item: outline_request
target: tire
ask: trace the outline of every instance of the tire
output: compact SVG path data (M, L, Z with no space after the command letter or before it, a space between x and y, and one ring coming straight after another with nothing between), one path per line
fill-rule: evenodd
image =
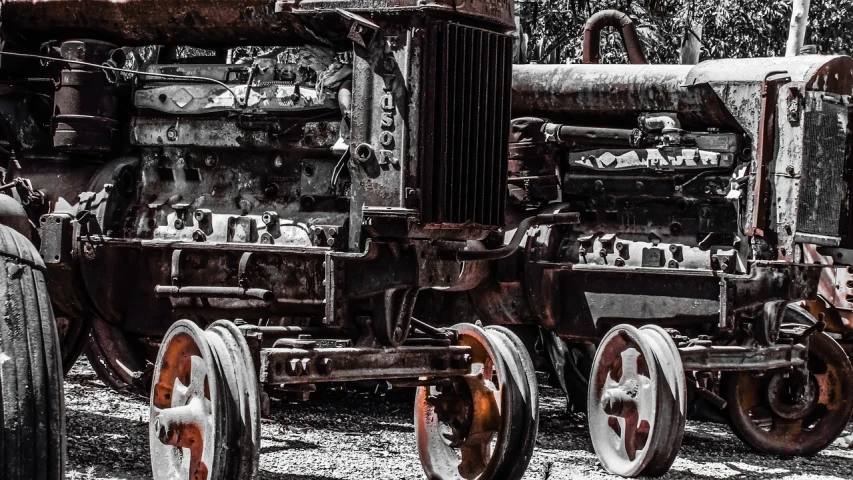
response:
M3 478L7 480L64 480L65 462L65 419L62 363L57 330L43 274L44 265L37 251L25 237L6 226L0 225L0 324L0 389L2 396L0 419L3 429L0 439L0 462Z

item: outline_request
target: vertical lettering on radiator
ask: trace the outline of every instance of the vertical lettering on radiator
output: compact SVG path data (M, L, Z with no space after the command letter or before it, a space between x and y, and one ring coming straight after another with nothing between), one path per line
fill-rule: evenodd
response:
M380 119L380 124L382 131L379 137L380 148L378 152L378 160L381 165L386 165L390 164L397 165L398 161L394 153L395 141L394 130L395 132L395 112L394 89L396 78L396 61L392 52L392 47L396 45L397 40L397 36L389 36L385 38L384 53L382 64L384 71L382 77L384 81L383 88L383 95L381 96L379 104L382 111Z

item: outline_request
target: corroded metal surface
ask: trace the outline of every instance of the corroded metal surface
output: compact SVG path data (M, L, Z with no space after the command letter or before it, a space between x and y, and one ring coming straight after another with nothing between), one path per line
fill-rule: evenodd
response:
M770 372L758 381L749 373L732 374L728 379L727 396L733 427L752 447L762 452L779 455L811 455L825 448L841 434L853 408L849 400L852 388L849 380L853 370L845 352L834 340L824 333L816 332L808 340L809 356L807 370L795 370L789 377L778 371ZM799 327L798 332L802 332L806 327Z
M72 38L95 38L125 45L170 44L174 43L229 46L253 44L278 44L309 39L320 42L320 38L314 36L290 13L276 13L274 0L231 0L212 3L204 0L177 1L163 0L140 0L120 1L102 0L91 2L75 0L34 1L28 0L8 0L3 3L2 10L4 28L10 27L32 41Z
M487 330L471 325L456 325L460 344L471 349L471 373L460 378L453 384L437 387L421 387L417 390L415 405L415 427L419 455L427 477L449 479L488 478L517 480L521 478L530 459L538 425L537 403L538 393L536 385L531 383L530 361L525 350L515 350L520 342L508 331Z
M584 28L583 39L583 64L599 64L600 56L601 30L605 27L613 27L619 29L630 63L635 64L648 64L644 52L632 20L627 14L614 10L606 10L597 13L589 18Z

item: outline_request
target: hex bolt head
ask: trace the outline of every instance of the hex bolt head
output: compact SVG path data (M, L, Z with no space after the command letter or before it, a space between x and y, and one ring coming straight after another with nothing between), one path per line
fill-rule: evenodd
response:
M287 361L286 366L286 372L292 376L298 376L302 374L302 364L299 359L292 358Z
M678 262L674 260L670 260L668 263L668 268L677 268L679 267L679 263Z
M218 161L217 158L214 154L210 153L204 157L204 164L208 167L215 167Z
M333 369L332 362L331 358L322 358L317 362L316 367L319 374L326 375L330 375Z
M167 138L169 141L173 141L177 140L178 134L178 133L175 127L171 127L166 131Z
M606 257L607 255L607 250L603 248L599 250L599 255L602 257Z
M625 261L623 258L619 257L620 258L616 258L615 262L614 262L616 266L620 267L625 265Z
M356 157L359 162L364 163L368 162L374 156L373 148L370 144L362 143L356 147L355 152Z
M174 224L174 228L178 229L179 230L184 228L184 222L182 219L178 218L179 219L175 219Z
M206 240L206 235L202 230L198 229L193 232L192 237L195 242L205 242Z
M671 244L669 247L669 251L672 253L676 253L678 250L678 246L674 244Z

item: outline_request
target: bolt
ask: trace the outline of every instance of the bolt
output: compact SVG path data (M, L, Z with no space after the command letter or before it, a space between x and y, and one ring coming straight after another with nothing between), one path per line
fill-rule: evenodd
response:
M274 240L272 236L268 233L263 233L260 238L260 242L261 244L270 245L274 244Z
M292 358L287 361L286 366L286 370L289 375L294 376L298 376L302 374L302 364L298 359Z
M217 163L217 157L213 154L207 154L204 159L204 162L207 167L214 167Z
M275 212L273 212L268 211L263 213L262 218L262 222L266 225L268 225L272 223L277 223L278 218L278 214Z
M600 180L596 180L594 183L594 185L595 191L600 192L602 192L604 189L604 185L602 181Z
M605 257L607 256L607 252L606 249L603 248L599 250L599 254L601 257Z
M615 264L616 266L620 267L625 265L625 261L623 258L619 257L617 259L616 257Z
M362 143L357 146L355 150L356 156L359 162L364 163L370 160L373 156L373 147L365 143Z
M626 249L626 245L621 242L617 242L615 243L615 247L618 251L622 251Z
M795 172L794 166L792 165L788 165L786 168L786 173L790 176L794 176Z
M184 228L184 222L182 219L178 218L174 220L174 228L178 229L179 230Z
M332 360L328 358L323 358L318 361L316 367L319 374L326 375L330 375L333 369L332 364Z
M672 253L676 253L678 250L678 246L674 244L671 244L669 247L670 252Z
M394 330L393 339L395 343L400 343L403 339L403 332L402 328L399 326Z
M273 162L273 166L277 169L279 169L283 168L284 164L284 160L282 156L278 155L274 158Z
M678 262L674 260L670 260L668 263L668 268L677 268L679 267L679 263Z
M167 139L170 141L174 141L177 139L178 133L175 127L170 127L167 131Z
M202 230L198 229L193 232L192 237L195 242L205 242L206 240L206 235Z

